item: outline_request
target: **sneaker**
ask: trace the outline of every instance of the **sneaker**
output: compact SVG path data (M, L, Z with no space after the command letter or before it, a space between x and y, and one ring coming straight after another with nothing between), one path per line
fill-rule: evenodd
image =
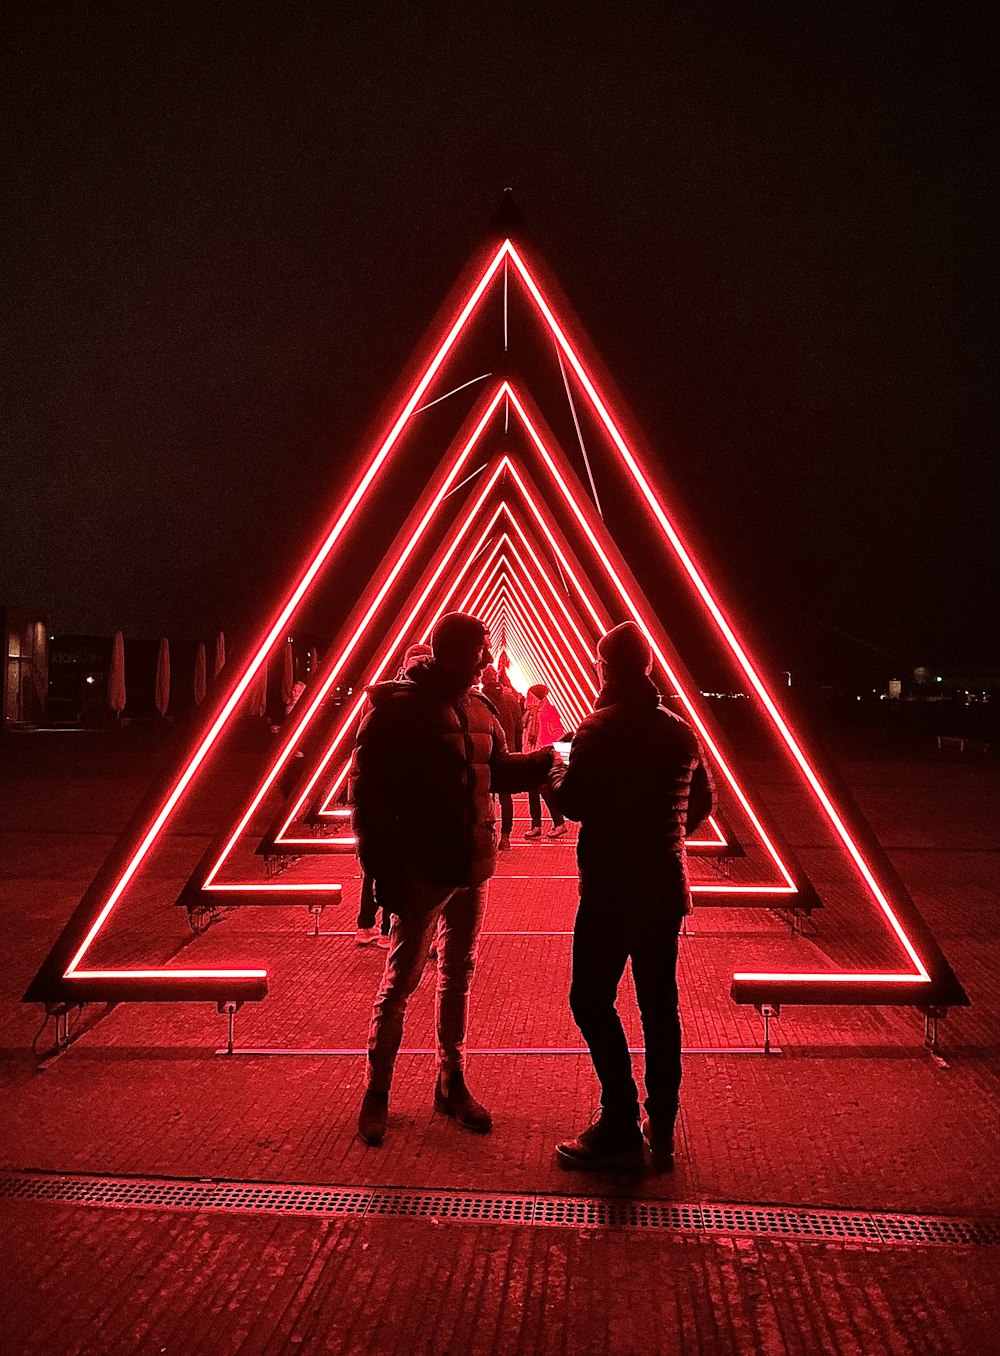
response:
M559 825L555 825L547 832L546 836L551 839L561 837L567 833L567 827L564 823Z
M642 1169L644 1164L642 1136L637 1120L610 1120L602 1110L597 1113L589 1126L573 1139L557 1144L555 1152L561 1167L570 1170L594 1171L609 1170L629 1171Z
M465 1084L464 1075L460 1072L452 1072L447 1080L447 1092L445 1088L445 1074L439 1074L434 1094L434 1105L436 1110L457 1120L463 1128L480 1133L488 1133L492 1128L493 1122L490 1112L474 1098Z
M641 1132L649 1151L652 1170L657 1173L672 1172L674 1168L674 1130L672 1121L668 1127L659 1125L646 1117L641 1122Z
M360 946L367 946L376 942L379 937L379 930L377 926L366 928L358 927L356 934L356 944Z
M358 1134L368 1146L380 1146L387 1130L388 1108L388 1093L382 1093L369 1088L364 1095L358 1116Z
M502 834L499 840L498 850L501 852L506 852L511 850L510 834Z
M525 831L524 836L525 839L535 839L541 837L541 828L537 826L532 826L529 830Z
M388 950L391 945L390 934L380 934L378 938L377 945L380 949Z

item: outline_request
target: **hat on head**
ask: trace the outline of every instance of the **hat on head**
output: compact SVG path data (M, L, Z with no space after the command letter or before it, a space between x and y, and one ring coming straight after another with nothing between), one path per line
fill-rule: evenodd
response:
M484 685L496 686L498 683L498 674L496 669L493 665L488 665L482 670L481 680Z
M649 671L652 661L652 652L646 636L634 621L626 621L605 634L598 643L597 652L606 669L614 673L645 673Z
M489 642L489 632L485 623L475 616L459 612L450 612L441 617L435 626L431 638L431 645L435 658L440 658L442 654L453 653L468 646Z

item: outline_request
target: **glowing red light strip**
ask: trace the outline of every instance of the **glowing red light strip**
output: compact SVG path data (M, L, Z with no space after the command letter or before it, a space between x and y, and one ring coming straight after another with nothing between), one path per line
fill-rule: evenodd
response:
M602 624L600 616L590 601L588 593L573 570L571 565L548 526L539 508L513 463L506 455L501 460L493 477L492 476L473 511L474 514L485 496L492 488L502 470L506 469L517 484L525 501L554 553L564 569L574 581L578 596L597 624L603 630L607 626ZM695 891L716 894L792 894L797 893L797 889L784 870L783 865L777 857L769 840L763 832L759 822L725 762L718 753L713 741L709 737L708 744L715 752L722 771L727 772L734 790L761 836L762 840L776 861L780 870L789 884L783 887L771 887L750 885L718 887L708 886L694 886ZM553 474L557 484L565 497L569 491L565 481L560 476L534 428L509 383L503 382L494 398L490 408L495 409L500 396L506 394L514 399L516 410L532 440L543 454L543 461ZM482 546L498 517L498 510L471 552L471 560L475 560ZM331 802L342 784L347 769L345 767L336 781L324 804L323 811L327 811ZM282 842L288 844L315 845L315 839L295 839L284 836ZM617 580L617 575L610 568L610 563L602 551L599 556L613 581ZM670 667L661 656L664 667L680 690L681 685L677 683ZM281 892L282 886L278 885L259 887L263 890ZM480 434L485 424L483 419L478 427L476 437ZM692 711L700 728L704 728L692 706ZM343 726L335 744L339 744L344 732ZM519 529L519 525L508 511L508 517ZM360 707L360 701L351 715L355 716ZM425 639L432 627L428 626L425 633ZM295 743L299 732L289 743ZM326 760L332 756L332 747ZM588 538L594 540L592 532ZM547 572L543 571L547 580Z
M314 840L291 839L286 836L288 829L309 797L317 781L335 752L336 746L331 746L322 761L318 764L287 819L276 837L276 842L289 843L301 843ZM342 658L328 676L327 681L304 712L292 736L288 739L282 761L289 756L291 751L300 741L305 725L309 721L342 667ZM502 384L492 399L485 415L479 422L475 432L463 451L461 465L465 462L469 453L481 435L490 416L496 408L506 388ZM470 514L470 518L475 515L502 470L511 470L510 458L503 458ZM282 764L280 761L261 788L257 798L250 807L245 818L248 820L271 784ZM245 825L241 823L221 856L226 856ZM355 635L370 623L377 604L373 604ZM517 521L511 514L508 506L508 515L530 551L530 546ZM342 783L342 777L337 780L329 795L335 795ZM482 537L470 554L474 560L483 539ZM457 466L449 476L446 484L450 485L457 472ZM485 536L496 521L499 512L495 512ZM430 515L427 514L418 530L422 531ZM381 669L370 681L377 681L383 670ZM359 710L363 698L359 698L354 714ZM324 807L319 813L326 815L331 812ZM555 593L562 610L567 610ZM387 655L384 662L388 664L391 655Z
M360 711L363 700L363 695L355 705L346 721L342 722L337 735L321 760L275 841L284 844L309 844L315 847L317 840L288 837L287 830L294 821L322 773L328 765ZM450 605L465 576L479 557L480 553L493 530L501 512L498 506L463 564L461 570L431 618L417 634L420 640L426 643L437 620ZM318 813L324 817L332 813L331 805L341 789L348 770L346 762L330 789ZM413 636L412 626L435 580L427 587L400 630L403 634ZM502 459L468 518L474 517L482 502L492 488L505 466ZM375 682L384 670L394 650L390 648L378 665L371 682ZM480 567L478 578L482 577L488 567L488 561ZM453 546L449 556L455 551Z
M549 676L546 684L549 688L557 709L561 706L569 720L578 724L589 711L591 706L577 699L570 690L565 680L566 672L565 660L552 650L544 648L537 636L533 642L534 649L544 656ZM470 605L470 610L480 615L484 609L478 601ZM494 593L505 585L498 582L495 586Z
M491 581L492 593L488 601L482 602L480 598L470 599L469 607L480 612L484 606L491 606L502 589L508 598L516 598L517 615L523 618L524 625L535 637L535 644L547 643L544 652L551 669L573 684L573 692L568 689L566 680L560 684L551 681L549 686L561 692L564 702L584 715L591 709L596 694L593 690L588 694L566 661L571 660L580 668L579 658L560 627L557 636L546 623L525 588L524 579L512 572L509 577ZM529 583L540 593L533 579L527 579Z
M575 695L567 689L565 680L561 685L560 694L564 702L575 711L577 723L592 707L597 692L592 683L589 695L576 679L571 669L566 666L565 659L566 654L576 659L570 643L559 627L558 633L563 643L561 648L528 595L520 596L523 592L523 587L518 580L519 603L522 609L530 609L541 635L536 637L536 643L544 646L543 650L553 671L560 674L571 682L576 690ZM460 605L460 610L481 611L482 590L479 594L470 589ZM494 553L506 543L510 548L514 547L506 533L497 544ZM530 581L541 596L541 592L531 579ZM551 586L551 582L546 575L546 582Z
M503 470L502 461L480 491L475 502L409 616L386 651L372 681L377 681L402 642L409 634L409 627L465 538L471 525ZM350 643L350 650L346 646L302 716L285 747L284 757L290 756L290 752L300 741L307 724L312 720L322 700L340 672L347 656L356 645L362 632L370 624L376 610L374 605L367 610ZM343 724L337 737L314 771L275 841L295 843L284 835L342 740L350 724L360 711L364 701L363 692L356 700L347 723ZM207 877L203 889L216 888L213 883L220 867L233 848L282 766L280 758L260 787ZM455 473L477 441L488 418L497 407L502 392L498 391L467 445L461 462L456 464ZM490 531L487 527L473 553L479 549ZM418 530L422 533L426 525L426 517Z
M144 980L177 978L184 979L202 979L206 978L233 979L266 979L267 971L257 969L172 969L167 967L158 969L79 969L64 978L77 980L90 979L127 979Z
M522 570L519 577L529 584L549 619L549 624L545 629L550 635L554 630L562 642L562 652L571 656L576 663L584 683L574 683L585 707L589 710L597 694L594 673L592 647L583 639L577 626L571 620L567 609L561 598L550 573L541 562L535 552L529 550L534 570L527 565L516 544L509 536L504 536L513 557ZM549 596L560 606L579 642L579 649L567 636L548 602ZM508 511L509 522L523 542L528 542L516 515L506 504ZM548 590L548 598L536 582L538 578L544 579Z
M541 680L550 688L550 693L557 709L561 708L568 721L577 724L592 708L592 702L581 701L570 689L566 681L567 670L564 656L544 644L526 617L521 621L525 636L531 635L531 645L536 654L543 660L547 677ZM515 618L511 625L518 624Z
M503 242L407 401L390 432L376 453L336 522L317 552L194 755L165 801L64 972L64 978L72 975L119 898L140 865L158 834L243 696L301 600L337 542L416 407L475 308L505 256L507 245Z
M840 839L874 895L897 936L924 979L930 978L872 873L745 652L661 506L548 305L510 240L506 240L493 258L367 470L338 521L316 555L267 636L146 833L65 972L67 977L74 971L207 754L343 530L431 381L479 302L502 261L511 259L596 411L689 576L823 808ZM756 818L740 795L753 823ZM729 778L738 795L737 783Z
M602 632L607 629L607 623L594 608L568 560L550 531L536 503L509 458L505 457L498 466L498 474L501 469L507 469L515 480L525 500L565 570L574 581L579 596L591 613ZM772 887L771 886L752 885L719 887L711 886L694 886L695 891L709 893L756 894L783 894L798 893L795 886ZM482 544L497 521L499 510L494 512L489 524L471 553L471 558L475 559ZM345 767L332 788L321 813L327 813L330 803L340 789L347 769ZM526 545L527 549L531 549L516 517L506 504L508 518ZM286 838L282 840L290 844L315 844L315 839L296 839ZM551 578L539 561L539 570L557 598ZM526 423L530 432L534 433L533 427ZM664 662L665 669L670 673L669 665ZM724 838L719 834L719 841L724 843ZM719 760L725 768L724 759ZM741 801L745 804L745 797L741 797ZM431 630L428 626L425 636ZM492 482L486 489L492 488ZM280 890L281 886L272 887ZM512 394L508 386L508 394ZM505 389L501 386L500 393Z
M585 656L585 669L589 683L593 681L596 652L592 643L585 638L565 602L560 591L555 589L553 583L553 597L579 642L579 652ZM543 565L516 517L512 514L511 523L525 550L540 573L543 569ZM596 633L597 637L605 633L610 624L608 618L604 617Z
M869 887L898 939L918 971L918 978L929 981L930 975L899 922L888 900L837 811L832 801L783 718L774 700L677 532L548 305L512 243L507 240L507 251L564 355L573 368L593 407L623 459L642 495L674 549L681 564L716 623L740 667L758 695L790 753L816 795L842 843Z
M308 798L319 777L328 765L360 709L364 697L359 697L347 720L341 727L340 732L318 765L292 811L276 838L276 842L290 846L307 844L316 847L316 840L288 836L288 828L297 816ZM508 457L504 456L500 460L494 473L490 478L469 515L470 520L479 510L482 503L498 480L503 471L513 471L513 466ZM504 506L500 505L493 513L486 527L469 553L469 563L463 569L463 574L476 559L483 544L493 529ZM331 813L330 806L341 789L347 770L346 764L333 784L319 813L324 816ZM513 523L526 545L530 546L508 504L506 510L508 519ZM395 651L391 646L372 681L376 681ZM289 742L293 745L299 742L302 732L298 728ZM553 589L550 577L540 564L540 571ZM425 639L429 636L433 623L426 627L421 638ZM495 403L504 390L504 386L500 386L491 408L495 408ZM421 599L407 621L411 622L422 603ZM269 888L280 891L280 884ZM520 488L524 494L524 484L519 481ZM464 537L464 527L461 533Z
M665 672L712 754L714 761L729 783L791 893L798 892L795 884L737 780L700 716L690 695L647 627L638 608L572 493L512 388L508 393L511 402L559 488L567 504L591 545L620 598L645 634ZM567 561L565 567L582 597L586 597L583 587Z

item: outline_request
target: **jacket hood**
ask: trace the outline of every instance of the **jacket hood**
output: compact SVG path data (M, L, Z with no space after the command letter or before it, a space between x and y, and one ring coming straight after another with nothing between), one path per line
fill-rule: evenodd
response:
M414 684L407 680L395 680L376 683L365 688L366 695L373 707L381 705L400 693L412 690Z
M366 689L366 693L374 706L407 694L418 694L432 699L452 703L470 692L470 684L456 679L451 671L430 660L418 666L411 666L406 679L377 683Z

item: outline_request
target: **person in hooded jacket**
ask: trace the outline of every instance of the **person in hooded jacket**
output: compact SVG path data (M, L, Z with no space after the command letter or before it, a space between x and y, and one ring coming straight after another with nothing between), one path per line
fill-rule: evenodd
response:
M487 700L471 690L491 658L487 626L476 617L450 612L437 622L431 640L433 659L404 682L374 685L369 691L373 709L359 731L352 764L350 795L359 854L364 870L374 878L376 900L393 915L390 947L380 988L374 1003L368 1043L367 1085L358 1118L358 1133L368 1145L381 1144L387 1129L389 1094L408 1001L422 974L432 937L437 936L436 1022L439 1069L433 1105L468 1129L485 1133L493 1127L490 1112L471 1095L464 1078L464 1046L470 988L490 879L495 870L497 843L491 793L523 791L545 782L558 755L550 747L531 754L508 754L503 728Z
M586 1130L555 1148L562 1167L581 1169L635 1168L642 1165L644 1136L656 1171L673 1168L674 1129L681 1081L681 1039L676 972L680 924L691 907L684 840L713 809L713 786L694 730L664 706L649 675L653 658L646 636L634 622L626 622L607 633L598 643L598 669L602 684L593 713L582 722L574 738L568 766L555 769L553 799L569 818L580 821L577 852L581 896L574 928L570 1007L589 1049L601 1087L600 1113ZM640 1129L638 1096L626 1037L615 1006L618 987L629 957L643 1027L645 1050L646 1117Z
M491 664L482 673L482 692L493 707L502 726L509 751L521 752L523 739L523 720L520 702L513 688L502 685L498 677L497 671ZM513 825L513 796L508 792L499 792L498 797L501 814L500 837L498 849L503 852L510 850L510 837Z
M550 690L546 684L541 683L528 687L524 717L524 732L525 748L529 750L553 744L564 737L564 728L559 712L550 698ZM559 838L567 832L563 815L545 791L533 790L528 793L530 826L524 833L525 839L536 839L541 836L542 820L541 805L543 798L552 817L552 827L547 833L547 838Z

